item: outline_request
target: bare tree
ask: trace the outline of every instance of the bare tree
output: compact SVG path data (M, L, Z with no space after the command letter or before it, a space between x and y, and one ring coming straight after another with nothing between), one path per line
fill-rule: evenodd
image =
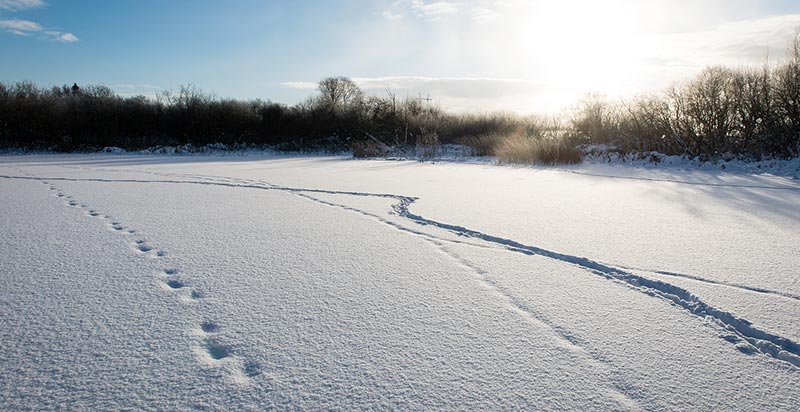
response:
M341 76L339 77L329 77L324 79L319 82L318 87L321 94L321 100L322 104L328 106L333 110L339 110L356 104L360 104L364 99L364 95L360 88L351 79Z
M773 81L774 110L779 126L779 136L775 139L776 151L783 151L792 156L800 156L800 28L798 28L793 42L787 51L787 62L775 71Z

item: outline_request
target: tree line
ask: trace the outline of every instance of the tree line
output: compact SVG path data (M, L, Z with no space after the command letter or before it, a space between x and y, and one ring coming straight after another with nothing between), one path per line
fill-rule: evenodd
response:
M191 85L181 86L177 92L165 91L152 98L141 96L121 97L104 85L89 85L74 91L68 86L42 88L30 82L0 83L0 148L46 149L59 151L92 150L113 146L134 150L160 145L204 144L265 144L288 150L343 150L361 142L378 141L388 145L415 145L421 140L435 138L437 142L454 143L463 137L494 132L510 132L523 121L508 114L451 114L436 105L409 98L401 99L391 93L381 97L365 95L352 80L344 77L332 77L319 81L319 94L293 106L261 100L220 99Z
M133 151L156 146L201 145L216 143L270 145L282 150L352 150L359 156L382 155L388 146L435 146L442 143L467 144L479 155L494 155L511 159L541 159L538 155L519 154L519 150L546 150L548 159L576 161L575 146L583 144L605 144L624 152L658 152L708 158L725 155L757 158L800 156L800 34L788 50L788 59L778 67L746 68L710 67L693 79L674 86L662 92L613 103L597 96L582 100L564 120L501 113L451 113L434 104L414 98L399 98L389 90L382 96L367 95L348 77L329 77L318 82L318 94L292 106L261 100L220 99L189 84L176 91L165 91L150 99L143 96L121 97L104 85L91 85L76 89L66 86L43 88L29 82L0 83L0 148L43 149L61 151L93 151L110 145Z
M594 96L581 101L570 122L574 142L612 145L625 152L656 151L667 154L682 154L707 158L730 155L749 158L780 157L788 158L800 156L800 33L787 51L787 60L777 67L709 67L692 80L675 85L661 92L615 103L611 103L601 97Z

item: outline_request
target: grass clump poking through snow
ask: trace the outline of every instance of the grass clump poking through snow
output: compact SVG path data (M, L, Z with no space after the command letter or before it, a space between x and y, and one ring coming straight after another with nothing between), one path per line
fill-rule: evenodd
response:
M489 133L477 136L471 136L464 139L463 144L472 148L474 156L486 156L495 155L496 150L507 137L505 135L498 133Z
M565 141L559 139L539 138L523 136L513 136L503 140L495 150L495 154L498 160L502 163L537 164L547 164L545 165L579 163L582 158L581 152L576 148Z
M577 148L572 140L566 136L564 130L555 120L549 121L543 119L529 118L523 125L506 134L496 133L489 133L464 139L464 143L472 148L475 155L483 156L487 155L497 157L498 162L505 163L530 164L562 164L579 163L582 159L582 152Z
M351 148L354 158L364 158L387 157L389 153L389 150L387 146L378 142L368 141L359 141L352 144Z

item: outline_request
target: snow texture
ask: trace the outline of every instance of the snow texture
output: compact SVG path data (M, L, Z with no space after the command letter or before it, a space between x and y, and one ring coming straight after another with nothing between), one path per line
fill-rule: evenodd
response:
M500 167L488 164L357 161L332 157L281 157L270 154L230 157L129 156L110 150L106 155L0 156L0 275L0 314L5 355L0 359L0 410L84 409L189 410L339 409L526 410L800 410L800 280L800 184L788 177L666 167L654 169L597 163L563 168Z

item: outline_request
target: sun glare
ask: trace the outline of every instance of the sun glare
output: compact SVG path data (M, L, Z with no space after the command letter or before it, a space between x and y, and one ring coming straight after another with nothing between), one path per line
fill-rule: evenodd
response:
M514 24L519 26L519 37L512 47L525 51L525 59L533 77L553 84L566 85L574 91L583 90L592 90L610 94L620 93L626 90L626 79L636 69L640 41L637 12L629 7L623 7L617 2L592 2L563 1L559 2L542 2L528 5L526 12L511 18Z

